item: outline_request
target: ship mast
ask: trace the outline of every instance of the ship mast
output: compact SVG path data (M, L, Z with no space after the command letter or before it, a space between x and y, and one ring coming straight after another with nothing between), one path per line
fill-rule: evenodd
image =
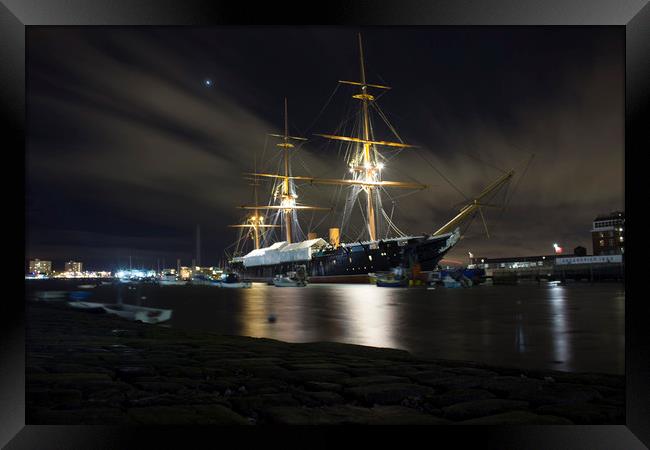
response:
M368 102L372 101L373 97L367 93L367 89L365 72L361 34L358 34L360 57L361 93L353 97L362 100L363 128L363 138L366 142L363 143L364 180L368 181L375 181L376 166L371 159L371 151L368 108ZM363 188L367 195L367 214L369 238L372 241L376 240L376 230L375 215L373 203L373 185L365 185Z
M257 176L283 179L283 186L287 184L288 179L306 181L312 184L349 185L359 186L366 194L366 226L370 241L377 241L377 226L375 198L379 188L388 187L411 189L427 189L427 185L418 183L391 181L385 181L381 179L381 172L384 166L377 158L377 146L383 146L397 148L415 148L415 146L399 142L379 141L372 137L369 109L375 98L370 92L368 88L387 90L392 89L387 86L367 83L365 67L361 35L359 32L358 37L360 56L360 81L349 81L339 80L339 83L347 84L360 87L360 92L351 97L361 101L361 137L324 134L315 135L334 140L356 143L361 145L351 159L349 168L353 179L326 179L313 177L295 176L288 175L286 169L284 175L277 175L265 173L257 173L251 174ZM301 207L291 207L296 210Z
M294 145L290 140L307 141L307 139L300 137L290 136L288 128L288 102L285 96L284 103L284 135L272 134L268 135L279 138L283 141L275 145L283 150L284 175L258 174L257 172L246 174L256 176L268 176L281 179L280 192L280 205L275 205L261 206L257 205L257 199L255 206L241 206L238 208L247 209L254 209L256 216L259 209L277 209L281 211L284 219L285 239L288 243L292 243L293 239L293 230L294 210L302 209L319 210L332 210L329 208L301 205L296 204L297 196L292 188L292 180L301 177L295 177L291 175L290 152ZM279 227L279 225L262 225L267 226Z
M264 224L264 217L258 212L263 206L258 205L258 196L257 187L259 184L256 177L251 184L254 190L254 205L248 208L253 210L253 214L247 218L245 222L241 224L229 225L229 227L238 228L248 228L252 231L255 249L260 249L260 229L280 227L278 225Z
M281 201L281 205L287 206L287 208L283 210L285 225L285 239L288 243L292 243L292 211L291 206L295 206L295 198L297 197L290 192L289 151L295 146L289 142L288 127L288 112L287 99L285 96L284 103L284 114L285 132L283 138L283 142L275 145L284 149L284 176L282 184Z

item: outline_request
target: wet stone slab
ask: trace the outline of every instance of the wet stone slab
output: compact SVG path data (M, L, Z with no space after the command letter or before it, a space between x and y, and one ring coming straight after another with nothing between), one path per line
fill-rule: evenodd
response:
M416 358L404 351L333 343L290 344L272 340L184 331L152 325L132 323L109 315L92 315L60 306L29 303L27 309L26 396L26 424L78 424L82 425L135 424L293 424L297 425L332 424L372 425L413 424L624 424L624 377L600 374L579 374L494 367L466 361L428 360Z

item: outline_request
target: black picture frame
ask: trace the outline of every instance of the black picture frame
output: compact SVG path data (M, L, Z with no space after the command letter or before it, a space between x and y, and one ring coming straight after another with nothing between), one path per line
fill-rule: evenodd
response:
M0 364L0 444L9 449L30 448L131 448L144 445L165 448L229 445L233 441L244 448L253 439L266 445L340 445L340 432L363 435L365 446L378 442L408 445L423 437L425 445L448 441L455 447L470 444L474 447L555 449L564 448L607 449L642 449L650 445L650 340L644 326L649 317L646 296L631 294L641 280L633 275L641 266L642 231L640 218L644 193L643 177L634 177L631 171L644 169L635 161L648 151L648 127L641 117L647 117L650 73L650 7L647 0L577 0L423 1L413 0L387 1L325 2L314 5L263 3L154 0L2 0L0 7L0 87L2 118L10 131L3 136L4 155L16 158L15 167L25 167L25 49L26 27L38 25L218 25L297 24L354 26L359 25L607 25L624 27L626 36L625 143L626 264L629 275L626 282L626 425L590 426L515 426L410 428L405 434L401 428L344 429L296 428L279 431L261 427L253 430L215 427L147 427L45 426L25 425L25 326L24 295L7 295L2 298ZM20 268L20 240L9 237L18 245L16 258L9 259L16 285L25 286ZM24 222L7 212L14 236L25 236ZM15 183L6 180L5 193L15 192ZM21 197L11 194L17 204Z

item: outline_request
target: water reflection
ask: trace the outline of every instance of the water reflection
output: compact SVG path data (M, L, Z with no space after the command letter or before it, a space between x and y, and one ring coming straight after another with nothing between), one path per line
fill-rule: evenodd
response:
M438 290L378 288L370 285L309 285L304 288L282 288L255 283L251 289L214 289L198 287L147 288L147 306L174 309L171 327L214 331L219 333L271 338L291 342L329 341L404 349L422 356L447 359L467 359L508 366L616 373L624 373L624 291L621 285L583 284L576 286L481 286L470 289L442 289ZM107 292L94 301L114 301L115 292ZM268 321L270 314L278 317L275 322Z
M515 342L515 348L518 353L522 353L526 351L526 337L524 332L523 317L523 312L517 312L515 316L516 327ZM521 304L521 301L518 301L518 304Z
M377 347L400 347L394 335L396 321L394 317L395 313L394 303L396 291L392 288L378 288L372 285L360 285L358 286L346 286L341 288L341 300L344 312L348 317L352 318L346 331L347 337L350 341Z
M570 335L568 332L568 323L566 299L566 287L557 285L549 288L549 299L551 311L551 322L553 349L553 355L555 362L565 363L570 361L571 357L570 346Z

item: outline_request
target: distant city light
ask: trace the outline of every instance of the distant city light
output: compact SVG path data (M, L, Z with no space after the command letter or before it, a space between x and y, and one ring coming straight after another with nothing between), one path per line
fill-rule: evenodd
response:
M561 254L563 251L562 247L561 247L556 243L554 243L553 246L556 254Z

